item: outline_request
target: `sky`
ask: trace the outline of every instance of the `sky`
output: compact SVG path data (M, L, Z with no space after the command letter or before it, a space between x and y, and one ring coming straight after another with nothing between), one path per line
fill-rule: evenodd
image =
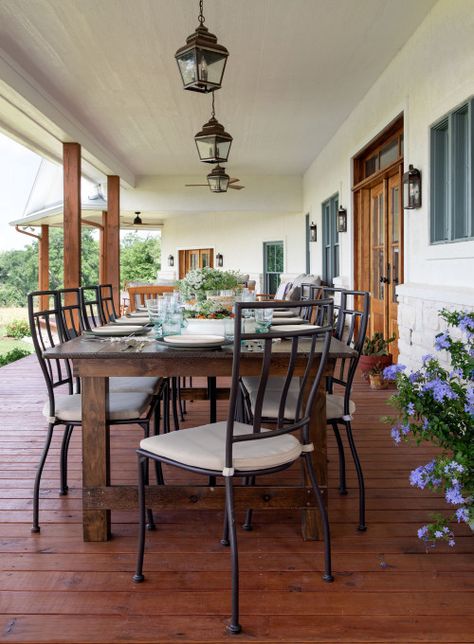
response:
M20 144L9 138L0 132L0 250L20 249L34 240L17 232L8 222L20 218L23 214L41 159L41 157Z

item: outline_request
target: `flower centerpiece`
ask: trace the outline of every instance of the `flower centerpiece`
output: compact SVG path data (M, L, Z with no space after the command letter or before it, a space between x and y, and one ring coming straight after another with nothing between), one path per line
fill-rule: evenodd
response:
M436 351L446 351L449 357L450 366L445 369L433 355L424 355L422 368L407 375L404 365L395 365L387 367L384 372L384 378L396 380L397 392L389 401L399 412L398 417L386 419L393 424L391 431L392 437L397 445L412 435L418 444L427 441L441 448L441 452L428 463L413 470L410 475L410 484L421 489L426 488L442 492L448 505L453 508L448 516L435 515L432 522L418 529L419 538L434 545L437 540L447 541L450 546L455 546L454 533L449 523L466 523L474 531L474 313L452 312L444 309L439 314L447 323L447 330L436 336L435 345Z
M189 271L185 277L178 282L180 292L185 302L185 314L187 318L210 319L220 319L232 316L232 310L235 299L235 294L242 288L241 275L234 271L223 271L207 267ZM221 291L233 292L234 296L224 295L219 295Z

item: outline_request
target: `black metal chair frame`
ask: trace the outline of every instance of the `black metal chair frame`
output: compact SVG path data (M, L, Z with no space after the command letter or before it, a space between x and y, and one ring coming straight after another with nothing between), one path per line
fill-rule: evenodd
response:
M338 448L339 464L339 491L341 495L347 495L345 458L344 447L339 429L340 425L344 427L357 475L359 491L359 521L358 530L363 531L367 530L365 512L365 486L363 473L352 430L350 407L351 394L353 382L366 335L370 309L370 294L365 291L359 291L333 287L321 287L323 297L333 297L338 293L341 301L333 306L337 317L334 333L335 337L345 343L356 351L356 355L351 358L341 360L337 373L327 379L327 392L332 395L335 384L344 387L344 403L343 414L337 418L328 418L328 422L332 427L335 435ZM356 297L362 301L361 309L356 308ZM353 305L349 306L348 299L353 297Z
M75 393L74 380L71 364L68 359L48 360L43 357L43 352L47 349L55 346L67 337L61 318L59 294L57 290L47 290L28 293L28 308L29 320L33 343L39 364L45 380L49 402L49 418L47 434L35 477L33 497L33 525L31 531L35 533L40 532L39 519L39 493L42 474L51 443L54 427L61 425L65 425L60 452L60 495L66 495L68 491L67 480L67 470L68 448L74 427L82 425L80 421L66 422L55 418L55 391L58 387L65 386L69 395ZM119 420L114 420L110 425L138 424L144 431L144 436L149 436L150 420L154 405L150 405L148 413L142 418L135 418ZM53 299L53 307L35 311L34 298L44 296ZM149 523L152 528L153 522L151 516Z
M236 477L242 477L247 481L261 475L266 475L285 470L297 460L302 459L312 486L322 518L325 544L324 555L324 581L333 581L331 569L331 556L329 522L310 455L313 448L309 434L310 413L326 363L332 335L332 326L301 330L273 332L262 334L242 332L242 312L247 309L268 308L298 308L300 303L257 302L253 303L237 303L234 334L234 352L229 410L226 425L225 454L225 469L221 471L199 468L168 459L138 448L139 504L139 520L140 524L136 572L132 580L138 583L144 581L143 568L146 520L145 496L146 468L149 458L159 464L163 463L210 477L224 476L226 496L225 509L226 519L222 543L231 547L232 584L232 615L228 630L232 633L240 633L239 612L239 578L237 540L235 523L233 482ZM299 432L303 451L294 461L275 467L240 471L233 468L233 448L236 442L262 440L276 436ZM253 421L246 435L234 435L234 420L238 412L240 391L241 360L243 350L241 341L260 340L264 345L261 364L260 382ZM262 433L262 406L271 367L273 340L285 338L291 341L291 351L287 354L278 354L279 361L286 355L288 364L281 396L278 419L275 429ZM295 420L290 424L284 422L284 412L288 391L295 369L297 358L304 355L306 359L305 369L301 381L301 391L297 404ZM311 380L316 365L314 359L317 340L322 341L322 350L315 378ZM306 302L307 306L315 305L327 307L328 313L332 312L333 300ZM303 355L300 351L300 343L303 339L312 343Z
M105 323L103 318L102 307L101 309L99 286L97 285L90 285L88 286L84 286L80 288L80 299L84 325L87 330L98 327Z
M113 294L113 288L111 284L99 284L98 286L100 309L102 317L102 323L106 324L115 320L118 319L119 316L116 310L115 305Z

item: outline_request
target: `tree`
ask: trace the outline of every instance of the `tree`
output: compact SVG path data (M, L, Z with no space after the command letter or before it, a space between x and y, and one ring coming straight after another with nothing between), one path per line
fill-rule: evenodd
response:
M139 238L133 233L129 233L123 239L121 245L121 254L120 258L121 278L122 285L134 280L147 281L152 281L156 280L156 276L161 267L161 240L157 237L148 235L146 238Z
M0 252L0 306L25 306L28 293L38 288L38 242L35 241L23 249ZM160 267L161 243L159 238L151 236L144 238L137 237L134 233L128 233L121 243L121 275L122 283L132 280L141 280L148 281L156 279L156 274ZM81 255L81 281L83 285L98 284L99 252L98 242L94 237L93 231L89 228L83 228L81 235L82 250ZM63 229L51 227L49 235L49 279L51 290L63 287Z

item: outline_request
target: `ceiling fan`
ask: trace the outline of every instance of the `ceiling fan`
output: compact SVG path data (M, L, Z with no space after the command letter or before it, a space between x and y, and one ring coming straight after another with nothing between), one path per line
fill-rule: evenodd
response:
M239 190L246 188L242 185L235 185L236 183L240 181L240 179L236 178L231 178L229 179L228 188ZM203 184L185 184L185 187L208 187L209 189L209 185L210 184L207 183Z
M122 224L122 228L135 228L133 229L140 228L149 227L154 229L158 229L162 227L162 224L154 223L150 223L144 222L140 216L142 211L134 211L135 217L132 221L125 220Z

